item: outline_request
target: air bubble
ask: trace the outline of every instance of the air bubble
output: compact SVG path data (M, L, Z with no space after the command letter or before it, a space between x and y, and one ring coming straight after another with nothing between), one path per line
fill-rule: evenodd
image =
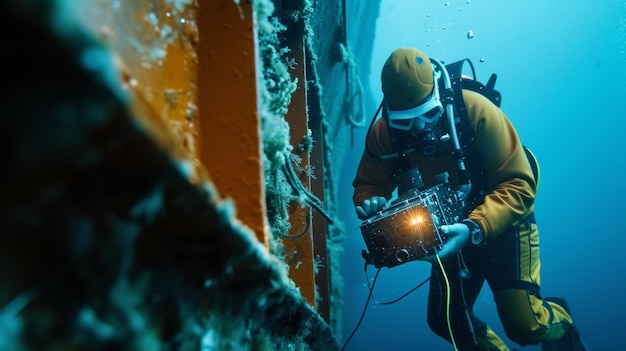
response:
M158 24L158 19L155 13L150 13L148 18L149 18L150 23L155 26Z

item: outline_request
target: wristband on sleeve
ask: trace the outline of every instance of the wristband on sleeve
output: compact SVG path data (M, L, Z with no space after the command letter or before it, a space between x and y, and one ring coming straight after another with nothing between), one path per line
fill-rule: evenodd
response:
M478 225L478 224L473 221L469 219L465 219L461 222L468 226L470 233L470 239L472 244L476 246L482 246L484 239L484 234L483 232Z

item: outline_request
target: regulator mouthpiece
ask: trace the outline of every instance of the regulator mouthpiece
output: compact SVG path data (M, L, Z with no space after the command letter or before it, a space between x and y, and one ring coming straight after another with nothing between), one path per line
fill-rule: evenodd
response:
M430 130L425 130L418 134L414 134L411 136L419 142L418 146L421 150L422 154L429 156L433 155L437 151L437 147L438 141L433 131L429 129Z

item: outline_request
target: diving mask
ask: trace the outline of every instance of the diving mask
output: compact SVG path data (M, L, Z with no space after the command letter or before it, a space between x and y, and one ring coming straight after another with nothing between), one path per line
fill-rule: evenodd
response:
M411 130L417 118L418 119L428 124L436 122L443 113L444 111L440 98L438 89L438 85L435 80L433 91L427 101L413 108L402 110L392 110L387 105L388 122L390 127L406 131Z

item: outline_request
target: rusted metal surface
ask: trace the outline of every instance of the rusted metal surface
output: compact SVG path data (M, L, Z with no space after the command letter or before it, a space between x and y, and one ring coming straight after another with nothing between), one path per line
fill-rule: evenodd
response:
M200 345L217 350L275 349L339 350L331 329L298 293L288 279L283 263L269 258L250 231L240 225L213 189L190 183L186 172L182 172L172 143L155 142L153 130L146 131L147 121L154 121L151 128L167 130L160 115L135 118L129 109L131 103L146 116L155 113L148 98L130 100L111 77L115 69L102 47L81 29L67 24L67 15L46 13L40 7L6 15L0 26L0 37L9 49L0 62L22 74L6 78L11 88L0 99L7 115L0 130L7 147L1 149L4 168L0 175L0 303L2 350L115 350L160 349L197 350ZM8 2L0 3L0 10L13 9Z
M112 48L122 75L122 84L133 93L133 107L144 126L162 146L180 158L187 165L192 183L210 179L223 197L231 198L238 209L237 218L255 232L259 240L267 246L268 238L264 196L264 179L261 161L260 131L257 107L255 19L251 4L247 2L238 3L231 0L213 1L179 1L175 2L160 0L116 1L89 0L80 3L81 18Z
M314 245L314 263L317 265L316 270L315 283L320 293L320 298L318 302L317 311L326 321L330 321L331 313L331 303L330 299L331 285L330 259L327 248L328 224L323 216L317 214L313 216L312 225ZM324 169L324 147L323 143L319 143L313 150L311 157L312 161L312 166L316 169ZM324 177L320 176L312 181L311 188L313 193L324 203L325 201L325 186ZM314 140L323 140L325 131L323 125L319 119L311 119L310 126ZM310 109L314 114L317 109Z
M316 142L311 154L311 164L314 169L323 170L319 176L312 180L311 185L311 190L314 195L318 197L321 202L327 204L326 198L327 188L326 190L327 173L325 170L325 150L327 141L326 137L325 122L323 118L324 114L320 85L311 85L307 93L309 113L309 128L311 131L311 136ZM331 285L332 275L330 271L330 259L327 246L328 234L328 224L323 216L317 214L313 216L312 225L314 245L314 258L316 266L316 273L315 282L320 295L318 301L317 311L325 320L330 322L331 318ZM316 79L314 72L309 70L306 77L310 80ZM307 65L314 66L315 62L311 60L307 60ZM315 54L309 53L309 57ZM309 44L307 50L311 49Z
M195 162L197 158L198 111L197 106L197 80L198 64L196 50L199 40L199 35L197 27L197 10L192 1L180 1L175 4L161 0L115 1L87 0L75 2L82 21L110 48L121 75L123 87L131 91L134 103L139 101L154 112L137 115L144 121L144 125L161 143L168 138L174 138L174 145L167 142L162 144L171 152L179 152L187 159Z
M261 160L260 124L258 110L255 25L254 11L248 1L236 2L230 0L199 1L198 16L198 26L200 41L198 48L198 67L199 149L199 160L208 169L212 179L222 195L233 199L238 210L237 217L255 232L260 242L268 245L267 224L264 193L264 177Z
M254 11L249 1L215 0L140 0L132 1L86 0L77 2L84 13L83 20L112 48L122 75L122 85L133 93L133 107L136 118L150 134L186 171L191 182L211 181L222 197L231 198L237 209L237 218L254 231L259 241L269 247L258 105L256 27ZM297 64L291 72L298 80L298 90L294 93L287 117L290 124L293 153L303 157L299 167L311 166L315 171L315 179L301 172L300 181L332 211L336 208L339 198L350 197L352 189L333 189L340 165L349 150L346 146L355 108L348 103L356 94L347 87L357 76L349 74L350 62L345 54L352 54L355 60L369 60L373 24L379 3L345 1L350 12L344 17L341 1L313 1L310 28L288 28L285 34ZM293 202L288 210L291 224L290 235L303 235L297 240L285 240L291 277L307 300L329 322L331 318L331 298L341 299L332 283L334 271L331 262L337 250L327 242L337 242L330 235L337 232L320 214ZM297 145L309 129L315 142L311 153L298 151ZM301 11L304 2L284 1L274 1L277 10ZM346 33L343 21L354 19ZM354 47L345 48L346 34ZM369 73L360 61L361 75ZM312 38L303 37L309 31L313 33ZM331 158L324 150L332 150Z
M297 201L293 201L289 206L288 210L291 227L289 232L290 236L282 240L286 251L286 261L290 267L289 274L311 306L316 307L315 288L315 269L314 265L312 231L311 219L312 209L303 205ZM301 158L287 161L297 163L296 168L304 170L310 169L308 117L307 108L306 83L306 70L304 44L304 33L301 29L299 34L292 33L291 39L288 45L296 63L291 70L292 77L297 79L297 88L291 97L290 107L286 117L290 127L290 138L293 148L293 153ZM310 189L311 177L309 172L304 171L299 173L299 180L305 188Z

